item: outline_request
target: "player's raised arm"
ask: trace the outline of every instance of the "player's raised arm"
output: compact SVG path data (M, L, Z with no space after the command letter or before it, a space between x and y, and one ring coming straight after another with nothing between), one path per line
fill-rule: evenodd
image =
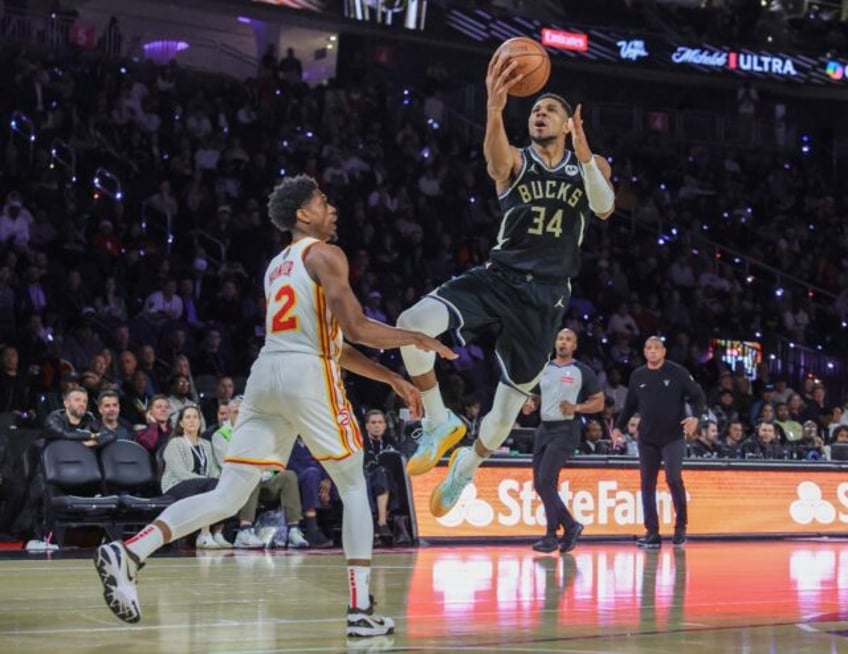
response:
M483 145L483 150L487 165L488 174L496 183L498 193L508 186L510 179L520 166L520 152L509 143L503 120L503 110L506 104L509 89L523 77L514 72L518 63L497 52L489 62L486 79L486 85L488 97L487 104L486 128Z
M405 345L413 345L425 351L433 351L443 358L454 359L458 356L449 348L436 339L419 332L392 327L370 319L365 315L359 302L349 284L349 264L342 250L336 246L325 243L316 243L305 255L304 262L310 273L323 287L329 309L338 321L347 339L353 342L376 348L393 348Z

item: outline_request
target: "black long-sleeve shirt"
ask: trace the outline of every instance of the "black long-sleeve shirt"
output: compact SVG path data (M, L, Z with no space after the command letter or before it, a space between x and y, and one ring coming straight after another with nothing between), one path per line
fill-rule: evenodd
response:
M683 438L682 420L686 417L685 408L686 400L692 405L695 416L700 416L705 410L705 394L699 385L684 367L671 361L665 361L658 369L651 369L644 365L638 368L631 374L625 404L617 419L616 427L624 431L629 420L636 411L640 414L638 437L640 441L663 446L679 438Z
M70 422L65 409L59 409L50 413L45 420L44 427L44 435L47 440L66 439L80 441L86 441L91 439L94 433L99 433L97 448L102 447L116 439L116 434L109 431L103 431L100 422L90 413L86 413L80 422L75 425Z

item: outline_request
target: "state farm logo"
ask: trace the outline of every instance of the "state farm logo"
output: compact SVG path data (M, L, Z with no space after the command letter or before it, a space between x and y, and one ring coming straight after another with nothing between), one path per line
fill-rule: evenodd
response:
M497 498L491 501L479 497L477 487L472 483L465 488L453 509L437 521L441 526L453 528L465 523L478 528L484 528L495 523L502 526L511 527L520 525L531 527L546 525L544 507L531 482L505 478L497 484ZM641 500L641 491L634 492L621 487L616 480L599 480L594 489L573 489L567 479L560 484L559 495L578 521L584 524L631 526L640 525L644 522ZM671 526L673 501L669 492L657 490L657 508L661 524Z
M484 527L489 525L493 522L495 515L494 509L489 503L477 497L477 488L472 482L463 490L457 503L445 516L437 519L440 524L446 527L456 527L465 522L475 527Z
M835 521L837 512L832 503L823 498L821 488L815 483L810 481L800 482L797 488L798 499L793 502L790 507L790 515L796 523L804 525L809 524L814 521L824 524L829 524Z

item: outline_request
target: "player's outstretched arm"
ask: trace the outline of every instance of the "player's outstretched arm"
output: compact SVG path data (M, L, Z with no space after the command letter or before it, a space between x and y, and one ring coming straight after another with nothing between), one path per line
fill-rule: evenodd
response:
M339 365L348 370L359 375L388 384L409 408L413 419L419 419L423 414L420 392L415 386L393 371L367 357L351 345L344 343Z
M571 136L573 149L577 158L583 167L583 174L590 208L600 219L607 219L614 211L615 194L611 181L611 167L604 157L592 153L583 127L582 114L582 105L578 105L572 118L569 119L569 132Z
M509 89L524 76L514 72L518 62L496 53L489 63L486 79L487 97L487 115L483 149L489 175L496 183L496 187L499 193L507 186L514 172L520 165L520 155L517 149L510 145L506 132L503 119L503 110L507 101Z
M436 339L419 332L396 328L370 319L365 315L359 302L349 284L349 267L347 259L342 250L336 246L325 243L317 243L308 249L304 262L311 275L323 288L329 309L338 321L346 338L353 342L379 349L395 348L406 345L413 345L425 351L432 351L443 358L454 359L458 356L449 348Z

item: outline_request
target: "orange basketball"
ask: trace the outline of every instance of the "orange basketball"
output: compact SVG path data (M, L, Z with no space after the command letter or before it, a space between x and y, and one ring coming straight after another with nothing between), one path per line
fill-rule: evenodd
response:
M532 95L540 91L548 81L551 67L550 58L546 49L539 42L527 37L514 37L502 43L496 52L507 54L510 59L519 61L516 72L524 75L523 79L510 89L509 94L514 96L525 97Z

